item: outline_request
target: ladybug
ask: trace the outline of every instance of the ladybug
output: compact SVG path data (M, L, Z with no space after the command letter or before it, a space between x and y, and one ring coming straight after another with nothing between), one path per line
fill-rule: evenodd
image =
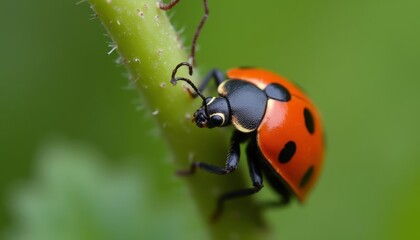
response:
M192 75L192 65L186 61L177 65L172 74L171 82L175 85L178 80L186 81L196 92L190 92L193 97L200 96L203 101L202 106L193 114L193 120L198 127L203 128L225 127L232 125L235 129L232 136L225 166L221 167L202 162L193 162L188 170L178 172L183 175L193 174L197 168L216 174L228 174L235 170L239 162L240 152L240 144L247 142L246 152L249 171L253 186L249 188L236 190L222 194L218 200L218 205L213 217L216 218L221 212L224 201L234 198L251 195L261 190L263 186L263 176L282 197L280 205L287 204L293 195L302 202L306 199L308 193L316 181L322 167L324 151L323 128L320 116L316 108L309 98L294 84L282 77L270 71L258 68L235 68L227 71L226 76L219 70L212 70L198 88L187 78L175 76L179 67L188 66L190 75ZM201 93L213 78L216 84L219 97L204 97Z
M263 186L263 176L282 198L277 205L286 205L294 196L303 203L319 175L323 164L324 146L323 128L320 116L314 104L297 86L284 78L270 71L258 68L233 68L224 73L216 69L211 71L197 88L188 78L175 76L180 67L185 66L189 67L189 75L192 75L195 62L195 54L196 44L202 28L209 14L207 0L203 0L204 15L195 33L191 50L190 59L193 64L186 62L179 63L172 72L171 82L174 86L178 81L186 81L195 92L189 91L192 97L199 97L203 100L202 105L193 115L193 120L199 128L208 128L234 126L234 130L230 143L225 166L221 167L202 162L193 162L188 170L178 171L182 175L189 175L194 173L197 168L216 174L227 174L233 172L238 166L240 155L240 143L247 143L246 152L249 171L252 182L252 187L224 193L218 198L216 211L214 212L213 219L219 216L226 200L251 195L260 191ZM213 78L215 82L219 96L215 97L204 97L202 92ZM180 0L173 0L167 4L159 2L159 8L163 10L172 9Z

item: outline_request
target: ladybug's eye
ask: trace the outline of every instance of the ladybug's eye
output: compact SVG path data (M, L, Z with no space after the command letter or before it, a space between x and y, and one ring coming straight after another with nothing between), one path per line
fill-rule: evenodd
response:
M225 120L225 118L223 114L221 113L215 113L210 116L210 120L213 125L216 126L222 126Z

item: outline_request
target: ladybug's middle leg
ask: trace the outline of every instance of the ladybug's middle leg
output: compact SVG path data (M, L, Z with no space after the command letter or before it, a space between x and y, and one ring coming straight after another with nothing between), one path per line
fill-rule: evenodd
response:
M220 215L223 209L224 201L228 200L251 195L260 191L263 186L263 182L262 171L260 164L258 162L258 151L255 139L253 139L248 145L246 150L247 156L247 160L249 169L249 173L252 181L253 187L249 188L242 189L236 190L222 194L218 199L217 203L217 207L213 215L213 220L217 219Z
M190 169L186 170L181 170L177 172L180 175L190 175L194 174L197 168L199 168L214 174L226 174L230 173L236 169L239 162L240 154L240 143L244 142L249 136L239 131L234 131L231 141L230 147L227 158L226 162L225 167L221 167L212 165L207 163L196 161L191 163Z

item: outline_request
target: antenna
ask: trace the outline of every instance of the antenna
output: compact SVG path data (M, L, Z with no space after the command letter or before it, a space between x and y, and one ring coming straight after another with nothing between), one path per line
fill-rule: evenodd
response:
M202 29L208 17L209 13L208 4L207 5L207 0L203 0L204 12L204 14L197 28L193 38L190 56L190 60L191 60L193 66L197 66L196 65L195 55L198 38L200 35ZM162 2L159 2L159 8L166 11L171 9L176 5L178 4L180 0L172 0L172 1L166 4Z
M188 83L194 90L197 94L197 95L201 97L204 102L205 102L205 98L206 99L198 89L192 82L190 79L182 77L175 77L176 74L179 68L183 66L187 66L189 69L189 75L192 76L193 72L193 67L190 63L186 62L182 62L178 64L173 71L171 78L171 83L175 86L178 80L179 81L184 81Z
M174 87L177 83L177 81L184 81L190 85L194 90L197 94L199 96L200 96L203 101L203 107L204 105L206 115L208 115L206 99L199 90L193 83L190 79L183 77L175 77L176 74L179 68L183 66L187 66L189 70L189 75L192 76L193 72L193 65L188 62L182 62L178 64L173 71L171 77L171 82Z

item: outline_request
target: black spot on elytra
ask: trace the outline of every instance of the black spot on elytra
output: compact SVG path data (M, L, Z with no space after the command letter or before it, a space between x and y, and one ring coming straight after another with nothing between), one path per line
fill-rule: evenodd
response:
M286 163L290 161L294 155L296 151L296 145L294 141L290 141L286 143L283 148L280 152L278 156L278 159L280 163Z
M303 176L299 184L299 188L303 188L310 180L313 174L314 170L314 166L310 166Z
M314 133L315 129L314 121L312 113L306 108L304 108L303 115L304 113L304 117L305 125L309 133L312 134Z
M271 83L273 84L269 84L264 90L267 95L269 98L277 100L286 102L290 100L291 98L290 92L283 86L277 83Z

